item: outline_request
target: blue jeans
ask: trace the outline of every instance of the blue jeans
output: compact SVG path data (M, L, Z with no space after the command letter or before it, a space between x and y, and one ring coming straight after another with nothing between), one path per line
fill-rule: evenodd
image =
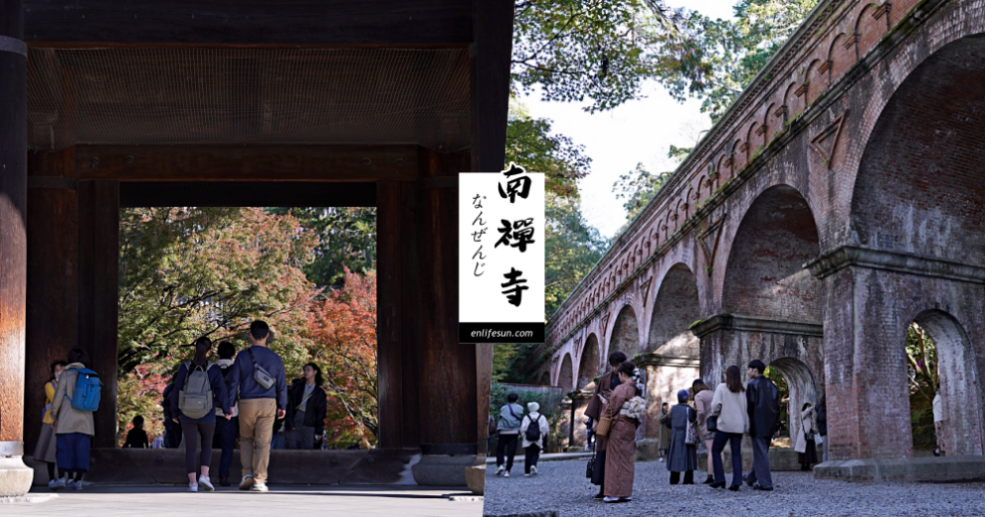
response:
M730 443L731 449L731 457L733 476L731 485L740 485L742 481L742 470L741 443L743 435L740 433L728 433L717 431L712 446L714 478L714 483L724 483L725 479L724 468L722 460L722 455L726 442Z
M220 479L229 479L231 462L233 457L235 438L238 433L238 418L233 418L227 421L224 417L217 417L216 422L216 436L221 448L221 456L219 468L219 473Z
M56 439L56 456L58 468L61 470L71 472L85 472L89 470L91 439L91 435L80 433L69 433L65 434L57 434Z

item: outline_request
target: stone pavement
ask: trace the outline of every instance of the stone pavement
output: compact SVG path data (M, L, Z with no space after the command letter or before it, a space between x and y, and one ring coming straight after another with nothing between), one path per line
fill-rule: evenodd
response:
M390 517L481 517L483 500L459 488L442 489L429 487L408 489L384 487L293 486L289 485L271 486L268 493L242 492L235 488L217 488L216 492L188 493L186 486L90 486L80 492L59 491L57 498L45 502L0 504L0 515L7 517L67 515L82 517L132 517L137 514L155 517L187 517L193 515L249 517L293 517L339 515L355 517L383 516ZM51 493L48 489L35 488L31 493L41 495ZM447 495L460 496L462 500L450 500Z
M572 517L684 515L699 517L728 516L852 516L985 516L985 482L938 484L904 483L883 484L851 483L842 481L814 480L812 473L778 472L773 474L775 488L774 492L757 492L744 486L738 493L712 489L704 485L671 486L665 464L651 461L637 463L633 499L630 503L608 504L591 499L598 489L584 477L587 460L550 462L539 466L540 475L525 479L522 468L515 467L509 479L495 477L493 468L487 472L484 514L488 516L515 514L547 515L548 511L556 511L559 517ZM704 471L696 471L696 483L705 480Z

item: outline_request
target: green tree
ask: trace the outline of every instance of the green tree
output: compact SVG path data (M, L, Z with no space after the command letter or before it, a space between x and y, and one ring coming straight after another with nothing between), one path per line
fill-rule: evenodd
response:
M529 92L539 85L545 100L571 102L591 101L584 109L591 112L611 109L629 100L641 97L641 85L647 79L658 76L661 65L661 47L667 41L677 41L675 22L681 15L681 11L667 8L661 0L521 0L516 3L515 12L512 74L514 85Z
M702 99L702 112L708 113L713 122L717 122L769 60L789 38L816 5L818 0L740 0L734 7L735 16L733 20L711 19L696 11L686 12L677 22L678 32L668 37L659 48L661 67L658 75L673 97L683 102L689 96Z
M623 206L627 213L626 217L630 221L634 219L653 198L670 176L671 172L656 174L651 173L645 169L642 163L638 163L634 170L620 176L613 186L613 190L616 194L616 198L624 200Z
M306 232L310 232L319 238L313 253L314 259L305 265L303 269L308 279L319 286L341 288L345 274L345 267L361 276L376 271L376 207L293 207L291 208L266 208L269 213L283 215L290 214L299 221Z
M286 365L295 369L307 358L306 307L318 291L305 277L302 267L311 260L317 237L303 232L297 220L289 216L272 215L255 208L133 208L122 210L120 226L119 370L122 376L141 364L153 362L174 362L191 356L192 348L181 348L200 336L209 336L214 340L231 339L245 344L248 325L256 317L269 322L276 333L270 346L283 356Z

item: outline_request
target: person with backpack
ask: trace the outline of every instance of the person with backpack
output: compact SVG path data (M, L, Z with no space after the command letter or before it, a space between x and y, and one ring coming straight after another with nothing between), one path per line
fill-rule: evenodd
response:
M530 401L527 405L528 413L523 419L520 430L520 434L523 438L522 445L525 451L525 460L524 465L525 477L537 476L537 463L539 458L540 452L544 447L544 437L548 435L549 431L549 426L547 420L543 415L539 413L539 403Z
M519 396L515 393L509 393L507 397L508 403L501 408L497 428L498 437L497 450L497 468L496 475L508 478L513 465L521 424L521 418L523 414L523 408L517 403ZM507 460L504 467L504 452Z
M194 344L195 350L194 358L182 364L178 371L174 389L171 394L171 411L175 422L180 422L185 440L185 460L189 483L188 491L197 492L200 485L208 491L214 491L214 486L209 478L213 437L216 427L216 408L222 407L226 420L232 419L226 388L220 368L207 359L212 346L211 340L204 336L197 339ZM197 462L196 453L199 437L201 437L201 476L197 479Z
M65 488L72 490L81 490L83 485L83 476L88 471L92 436L94 436L94 423L93 412L98 409L101 391L101 382L97 373L85 367L89 359L85 351L80 348L73 348L68 355L68 364L59 378L51 409L52 417L52 426L56 434L56 455L60 479L50 487L54 490Z
M63 360L58 360L50 364L52 377L44 385L46 400L43 412L42 425L37 445L34 452L34 460L45 462L49 477L49 488L54 488L59 478L56 474L56 462L57 444L55 431L51 424L53 420L52 403L56 393L58 380L68 363Z
M259 320L251 323L250 332L252 346L237 355L230 378L230 394L238 393L239 405L240 450L243 475L239 489L261 492L269 491L266 484L272 434L275 420L286 418L287 390L283 363L279 355L267 348L267 342L270 332L269 325Z
M323 381L321 369L315 363L308 363L303 368L303 378L294 380L288 396L289 401L287 415L285 424L286 430L285 436L287 449L302 450L311 450L315 448L315 443L321 440L323 434L324 422L327 410L327 396L323 388Z
M238 430L238 408L235 402L231 402L231 419L226 419L225 414L220 407L216 407L216 431L213 442L213 448L221 449L221 456L219 468L220 478L219 482L221 486L226 487L230 486L229 477L235 442L236 434ZM219 358L216 363L222 374L224 383L227 389L227 395L230 402L235 400L236 394L229 391L230 382L235 353L235 349L231 342L225 341L218 344L217 350Z

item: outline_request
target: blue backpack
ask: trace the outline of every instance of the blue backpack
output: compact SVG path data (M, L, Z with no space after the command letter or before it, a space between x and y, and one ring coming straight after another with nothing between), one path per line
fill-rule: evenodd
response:
M74 368L68 371L75 371L78 373L74 391L74 396L70 398L72 408L78 411L93 412L97 410L99 405L102 384L97 373L92 370L83 368L78 370Z

